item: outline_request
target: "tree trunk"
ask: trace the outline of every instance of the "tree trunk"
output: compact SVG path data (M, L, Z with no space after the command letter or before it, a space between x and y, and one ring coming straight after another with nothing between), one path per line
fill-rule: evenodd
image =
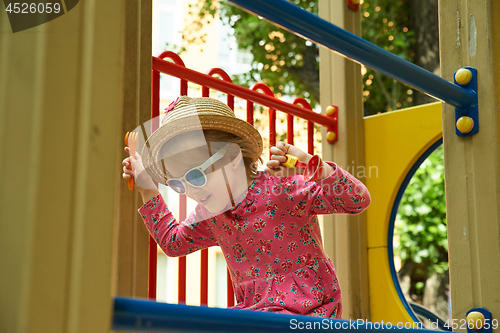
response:
M429 71L439 75L439 38L438 15L438 0L410 0L411 4L411 13L409 28L415 32L415 44L413 49L414 53L414 63L419 66ZM437 101L435 99L424 94L418 91L414 90L414 105L418 105Z
M448 303L449 283L449 275L447 270L445 273L439 274L435 272L428 278L425 284L425 289L423 299L423 306L429 310L433 312L445 321L449 319L449 307Z
M399 281L401 289L403 293L403 294L407 300L411 300L410 292L411 286L411 275L413 271L414 267L414 263L410 260L407 260L403 265L399 271L398 274Z

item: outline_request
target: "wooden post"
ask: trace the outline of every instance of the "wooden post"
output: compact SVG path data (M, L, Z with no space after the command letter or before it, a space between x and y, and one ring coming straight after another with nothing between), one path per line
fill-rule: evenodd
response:
M150 119L151 115L151 107L152 19L152 0L143 0L139 1L127 0L126 22L128 22L126 29L125 49L131 50L124 59L125 76L131 78L124 83L124 110L121 131L123 138L125 133L133 130ZM117 249L115 266L116 272L116 295L120 296L148 298L148 254L149 234L137 210L143 203L136 190L128 191L127 181L120 181L118 187L119 195L118 212ZM120 143L122 159L128 156L123 150L124 144L123 139Z
M150 76L151 66L143 62L132 71L125 65L140 52L151 52L150 39L146 38L133 45L126 40L134 33L144 36L151 32L150 20L140 25L142 19L128 20L138 10L133 1L112 0L108 1L84 0L62 16L47 23L18 33L11 33L6 11L0 12L0 175L0 282L0 332L105 332L111 330L112 298L115 292L114 262L116 258L117 205L121 186L125 188L120 163L123 158L123 111L127 106L125 93L138 86L138 81L150 83L142 73ZM148 103L145 90L136 88L141 94L140 103ZM147 16L152 7L147 0L142 14ZM133 112L140 108L134 105Z
M361 172L365 166L364 159L364 137L361 69L359 65L322 47L320 47L320 93L322 111L330 104L337 105L339 110L338 142L331 144L326 142L325 130L323 128L323 159L333 161L362 181L365 181L365 173ZM334 262L342 291L343 305L343 319L369 319L368 277L366 231L366 213L355 216L343 215L332 215L324 217L325 248L327 252ZM349 9L346 1L339 1L319 0L319 16L324 19L342 28L359 35L361 30L360 23L360 13Z
M447 0L439 2L441 71L444 78L453 81L453 72L464 66L472 66L478 70L478 82L479 132L471 137L460 137L455 134L454 108L443 105L443 128L448 236L450 272L450 285L452 305L452 316L458 322L465 319L465 312L475 307L483 307L492 312L492 317L498 319L500 315L500 282L500 219L499 212L500 196L499 159L500 155L499 130L500 80L499 82L500 66L498 60L500 56L500 1L467 0Z

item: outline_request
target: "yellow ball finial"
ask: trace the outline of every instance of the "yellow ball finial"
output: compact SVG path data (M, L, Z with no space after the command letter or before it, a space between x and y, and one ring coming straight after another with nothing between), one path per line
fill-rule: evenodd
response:
M467 116L462 116L457 120L456 125L457 129L462 133L467 133L471 132L474 126L474 122L473 119Z
M483 328L485 321L484 315L481 313L477 311L473 311L468 314L466 319L468 327L475 330L479 330Z
M329 116L333 116L335 113L337 109L335 106L331 105L329 105L326 109L326 114Z
M466 85L470 82L472 78L472 74L471 71L465 68L460 68L455 74L455 79L458 84L462 85Z
M335 132L331 131L328 132L326 137L328 142L332 142L335 141L336 137L336 136Z

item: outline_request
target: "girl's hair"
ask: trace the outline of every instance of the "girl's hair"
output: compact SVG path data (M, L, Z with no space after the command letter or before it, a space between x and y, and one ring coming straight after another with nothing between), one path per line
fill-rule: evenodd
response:
M159 155L161 159L183 152L187 151L193 148L193 141L201 141L194 144L198 146L203 146L207 143L218 143L220 144L211 145L212 154L217 150L222 148L221 143L235 143L240 149L230 147L227 153L231 160L235 158L239 153L241 151L246 172L248 177L256 177L258 162L263 163L262 156L262 151L259 151L259 148L240 137L224 131L211 129L209 130L203 130L204 140L201 139L200 136L189 132L182 133L169 140L161 147Z

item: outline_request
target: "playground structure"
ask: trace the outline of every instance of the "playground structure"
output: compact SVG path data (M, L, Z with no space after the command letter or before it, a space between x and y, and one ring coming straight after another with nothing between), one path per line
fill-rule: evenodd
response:
M439 102L433 104L367 118L365 120L366 131L372 137L377 137L377 131L384 128L394 130L375 141L366 143L371 153L366 156L371 165L377 166L374 172L369 167L366 173L368 182L380 198L374 206L373 213L367 217L373 222L368 234L368 243L383 243L383 247L375 247L376 251L370 260L370 267L373 278L370 282L374 287L372 293L393 297L393 301L382 310L378 304L373 304L369 310L374 314L379 314L378 321L400 320L401 323L419 322L402 295L392 262L392 231L394 227L394 212L398 206L396 198L400 199L412 174L424 159L441 143L441 119ZM254 102L269 107L268 119L270 144L274 145L276 140L276 111L287 112L287 142L294 144L293 115L312 120L333 131L336 124L336 112L327 112L328 117L311 112L309 104L301 98L297 98L290 104L273 98L273 93L266 85L259 83L254 85L249 89L232 84L228 75L220 69L211 69L205 74L186 68L181 58L173 52L166 51L153 59L153 93L152 119L158 119L159 108L160 72L180 78L180 95L187 94L188 83L200 84L203 96L209 96L209 88L227 94L227 104L234 109L234 98L238 97L247 101L246 115L248 122L253 123L254 117ZM138 317L142 318L142 328L152 327L157 329L164 327L186 326L192 319L178 319L178 310L163 312L169 314L157 319L159 313L164 309L163 305L154 311L156 314L147 314L154 306L150 304L123 299L118 299L115 307L114 328L125 328L135 322ZM208 249L200 250L201 254L199 281L189 289L200 288L199 304L208 305ZM157 246L155 241L150 237L148 298L154 300L156 296L156 280ZM178 267L177 303L186 303L187 280L186 257L180 257ZM313 130L313 121L308 120L308 152L312 154L314 149ZM171 207L179 208L179 215L181 219L186 215L186 196L179 196L178 203ZM232 285L228 283L227 306L234 305ZM224 314L214 310L201 311L205 317L219 316L224 319ZM250 326L249 331L257 329L251 322L261 318L245 317ZM386 148L384 153L379 153L376 147L381 144ZM145 123L146 133L144 139L149 136L149 123ZM414 139L408 144L404 138L409 135ZM134 130L142 136L142 126ZM199 310L189 307L184 309L190 312ZM219 75L221 79L213 78L212 75ZM152 132L157 123L152 122ZM177 288L171 282L169 288ZM383 220L376 217L387 215ZM237 311L234 318L239 318ZM260 323L264 328L267 324ZM135 329L139 329L135 323Z
M145 296L144 262L140 255L144 248L144 229L136 219L137 198L132 199L115 168L121 158L122 134L148 118L150 95L150 55L147 47L150 22L148 2L100 3L89 1L63 19L35 28L44 33L48 28L61 31L38 40L28 34L7 37L2 55L1 99L7 108L2 107L2 147L4 151L3 175L8 175L2 190L2 221L23 221L23 224L1 223L1 257L10 269L3 271L2 301L0 319L7 331L20 332L106 331L111 318L110 295ZM476 306L491 310L494 319L498 314L499 232L498 131L498 65L493 60L500 50L499 29L493 18L500 14L500 5L496 2L468 1L440 1L442 76L449 79L457 69L469 64L478 70L478 98L480 129L474 136L464 137L456 135L455 114L449 106L443 106L443 138L445 149L448 230L453 319L465 319L465 313ZM331 235L327 250L334 261L342 284L345 309L344 318L369 318L374 322L385 316L411 320L388 282L387 223L370 223L371 214L380 219L386 217L405 178L392 175L396 191L377 192L377 184L366 180L374 201L366 216L331 216L325 224L325 235ZM322 107L333 104L338 106L338 142L324 150L323 157L345 165L368 166L375 162L381 171L394 155L376 156L371 135L377 135L379 147L414 131L419 134L421 147L416 142L404 161L399 157L393 166L402 176L408 173L421 155L440 138L435 122L439 112L432 107L418 115L424 126L424 134L407 111L395 112L390 121L381 121L382 117L362 119L361 107L359 66L322 48ZM320 14L327 20L356 32L358 16L339 2L320 1ZM33 109L33 121L28 123L7 116L6 110ZM27 44L35 45L41 56L33 59L23 52ZM376 196L389 204L377 215ZM393 133L394 125L408 125L408 132ZM482 38L468 38L469 31L478 31ZM52 142L57 142L57 150L46 149ZM71 32L81 33L82 39L73 39ZM105 26L110 36L96 32ZM15 147L8 144L13 136L17 139ZM70 57L59 52L70 49ZM121 15L109 16L119 8ZM14 71L10 63L23 70ZM44 195L48 188L53 196ZM9 77L14 78L11 84L6 83ZM54 215L54 200L58 208Z

